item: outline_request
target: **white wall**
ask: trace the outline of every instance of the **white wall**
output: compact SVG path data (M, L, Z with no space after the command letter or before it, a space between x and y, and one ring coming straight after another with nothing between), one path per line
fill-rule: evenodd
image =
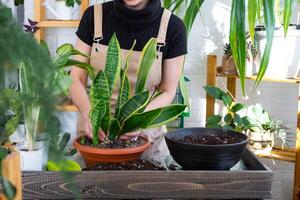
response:
M188 85L192 102L192 110L191 117L185 120L186 127L197 126L203 126L205 123L205 93L202 88L206 83L206 56L209 54L214 54L218 55L220 65L220 58L222 54L222 47L225 42L228 42L229 25L230 15L230 5L231 1L225 0L216 0L214 1L208 0L203 3L201 10L202 18L199 16L196 20L189 39L189 53L187 57L185 68L185 73L192 80ZM253 96L248 100L243 99L240 94L240 88L238 91L238 100L247 104L260 103L267 109L273 118L281 120L287 123L287 125L294 133L296 128L297 106L298 88L296 84L283 84L264 82ZM75 36L75 29L48 29L46 32L46 39L52 52L61 44L67 42L74 43L76 39ZM33 0L25 0L25 18L33 18ZM218 82L219 86L223 87L227 84L225 79L219 78ZM251 87L254 82L248 81L246 87Z

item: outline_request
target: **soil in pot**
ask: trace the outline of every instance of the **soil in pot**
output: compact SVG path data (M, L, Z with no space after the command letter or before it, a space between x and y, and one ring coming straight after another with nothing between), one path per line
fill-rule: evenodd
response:
M83 136L80 140L79 142L80 144L85 146L97 148L102 149L118 149L133 148L141 146L147 143L146 142L142 137L141 139L140 137L136 140L123 140L119 139L112 141L107 140L102 142L97 145L96 146L92 145L92 139L86 136Z
M151 161L143 159L138 159L140 160L128 161L117 163L100 163L95 166L89 170L167 170L158 163L154 161Z
M184 142L190 144L200 144L211 145L230 144L238 143L243 141L243 139L239 137L235 137L231 135L226 134L222 135L208 134L210 135L191 135L185 136L181 138L173 138L176 140L180 142Z

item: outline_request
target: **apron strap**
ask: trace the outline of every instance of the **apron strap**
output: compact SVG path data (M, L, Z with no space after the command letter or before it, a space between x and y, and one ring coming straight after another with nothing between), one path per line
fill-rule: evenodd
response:
M98 41L102 40L103 36L102 27L103 20L102 19L103 17L102 4L95 4L94 7L94 41L96 42L100 42Z
M166 38L168 27L169 22L172 12L166 9L164 9L160 24L160 26L157 39L158 47L160 48L166 45Z

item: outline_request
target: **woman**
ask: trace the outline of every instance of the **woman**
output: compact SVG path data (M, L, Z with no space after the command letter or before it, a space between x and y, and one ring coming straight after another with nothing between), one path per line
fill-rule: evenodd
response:
M153 37L157 38L158 46L158 56L150 72L146 87L152 92L156 89L162 90L162 94L152 101L145 110L150 110L169 105L173 100L181 73L184 60L184 56L187 52L185 28L181 20L169 11L162 8L160 0L116 0L109 2L89 7L85 12L82 18L78 29L76 33L78 37L76 48L88 55L91 55L89 59L81 57L75 58L85 62L90 62L95 69L99 70L104 68L107 45L115 32L120 43L123 64L125 57L136 39L136 43L128 72L129 79L132 87L135 85L137 74L137 69L141 52L148 40ZM82 116L82 129L88 136L92 137L92 128L89 113L91 107L86 90L87 78L87 74L84 70L74 67L71 71L71 75L73 82L70 90L70 94L73 101L78 108ZM154 155L162 156L168 154L163 135L164 131L163 127L160 128L150 129L139 132L124 134L123 139L129 139L134 138L142 134L148 137L152 143L152 147L144 155ZM106 137L104 133L100 131L99 136L101 140ZM112 99L111 105L114 106L116 99Z

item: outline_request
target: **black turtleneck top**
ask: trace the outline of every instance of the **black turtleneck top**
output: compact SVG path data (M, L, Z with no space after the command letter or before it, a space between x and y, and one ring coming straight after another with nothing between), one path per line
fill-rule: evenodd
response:
M135 39L137 43L134 49L136 51L141 51L147 42L152 37L157 37L161 18L163 13L163 9L161 6L160 0L150 0L147 6L141 10L133 10L126 7L121 0L114 0L103 4L103 39L100 43L104 45L108 45L110 39L115 32L122 48L123 49L130 49ZM180 18L172 14L169 22L166 39L166 46L161 48L163 55L163 59L168 59L187 54L186 30L183 23ZM76 33L79 39L91 46L93 45L94 27L94 7L90 6L85 12L82 18L78 29Z

